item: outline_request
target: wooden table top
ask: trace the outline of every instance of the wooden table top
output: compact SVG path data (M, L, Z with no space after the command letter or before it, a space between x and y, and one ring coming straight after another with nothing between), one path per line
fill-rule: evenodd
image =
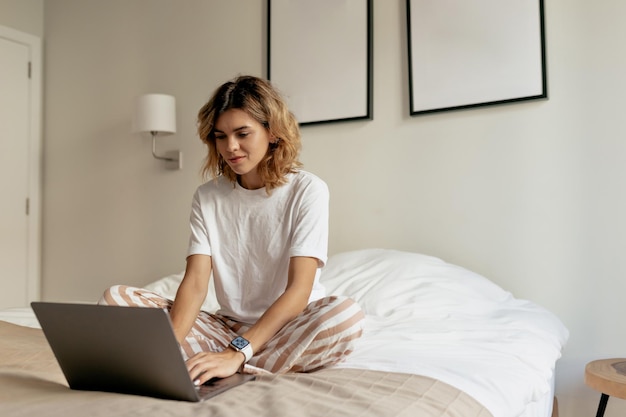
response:
M626 399L626 358L613 358L593 361L587 364L585 370L585 383L596 391L620 398Z

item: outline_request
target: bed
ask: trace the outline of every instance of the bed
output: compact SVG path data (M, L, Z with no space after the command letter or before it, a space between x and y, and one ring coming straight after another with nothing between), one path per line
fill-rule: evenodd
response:
M309 374L268 375L201 403L185 403L128 395L70 390L29 308L0 311L0 415L7 417L38 415L71 417L84 415L131 416L253 415L258 416L378 416L547 417L556 415L554 396L555 365L568 338L568 331L555 315L533 302L519 299L482 276L437 258L420 254L386 249L369 249L341 253L330 257L321 278L329 293L349 295L361 305L366 314L365 333L348 359L335 367ZM183 274L175 274L157 280L145 287L172 298ZM203 309L216 310L215 294L211 291Z

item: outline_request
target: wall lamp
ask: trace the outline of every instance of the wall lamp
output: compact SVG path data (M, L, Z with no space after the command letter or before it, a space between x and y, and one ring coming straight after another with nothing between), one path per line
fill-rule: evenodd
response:
M182 169L182 152L178 150L168 151L161 155L157 154L156 149L156 136L176 133L176 108L175 97L163 94L146 94L136 98L133 119L133 131L138 133L149 132L152 137L152 154L154 158L166 161L166 169L178 170Z

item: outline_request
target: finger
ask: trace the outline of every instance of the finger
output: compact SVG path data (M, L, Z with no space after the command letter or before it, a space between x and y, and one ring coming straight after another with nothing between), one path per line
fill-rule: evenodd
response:
M194 379L194 384L198 386L203 384L215 377L208 371L206 371L198 376L198 377Z
M208 369L208 365L205 358L197 355L190 359L186 363L187 369L192 380L195 382L201 374L203 374Z
M201 352L196 354L192 357L187 360L186 363L188 370L190 370L194 367L206 361L209 356L212 354L210 353L205 352Z
M195 358L196 358L197 355L193 357L188 359L185 363L188 370L189 371L190 371L195 367L198 362Z
M206 364L199 364L193 368L190 372L190 377L195 385L200 385L212 378L212 371L210 367Z
M199 385L203 383L201 380L202 375L205 373L205 372L198 369L195 369L190 372L190 377L195 385Z

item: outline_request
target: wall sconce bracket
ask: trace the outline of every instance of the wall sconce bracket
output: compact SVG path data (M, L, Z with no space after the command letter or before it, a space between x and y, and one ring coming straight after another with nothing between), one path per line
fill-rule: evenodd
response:
M167 151L162 155L158 155L156 151L156 137L158 132L154 131L151 132L152 138L152 154L154 158L166 161L165 164L166 169L173 170L182 170L182 152L178 150Z

